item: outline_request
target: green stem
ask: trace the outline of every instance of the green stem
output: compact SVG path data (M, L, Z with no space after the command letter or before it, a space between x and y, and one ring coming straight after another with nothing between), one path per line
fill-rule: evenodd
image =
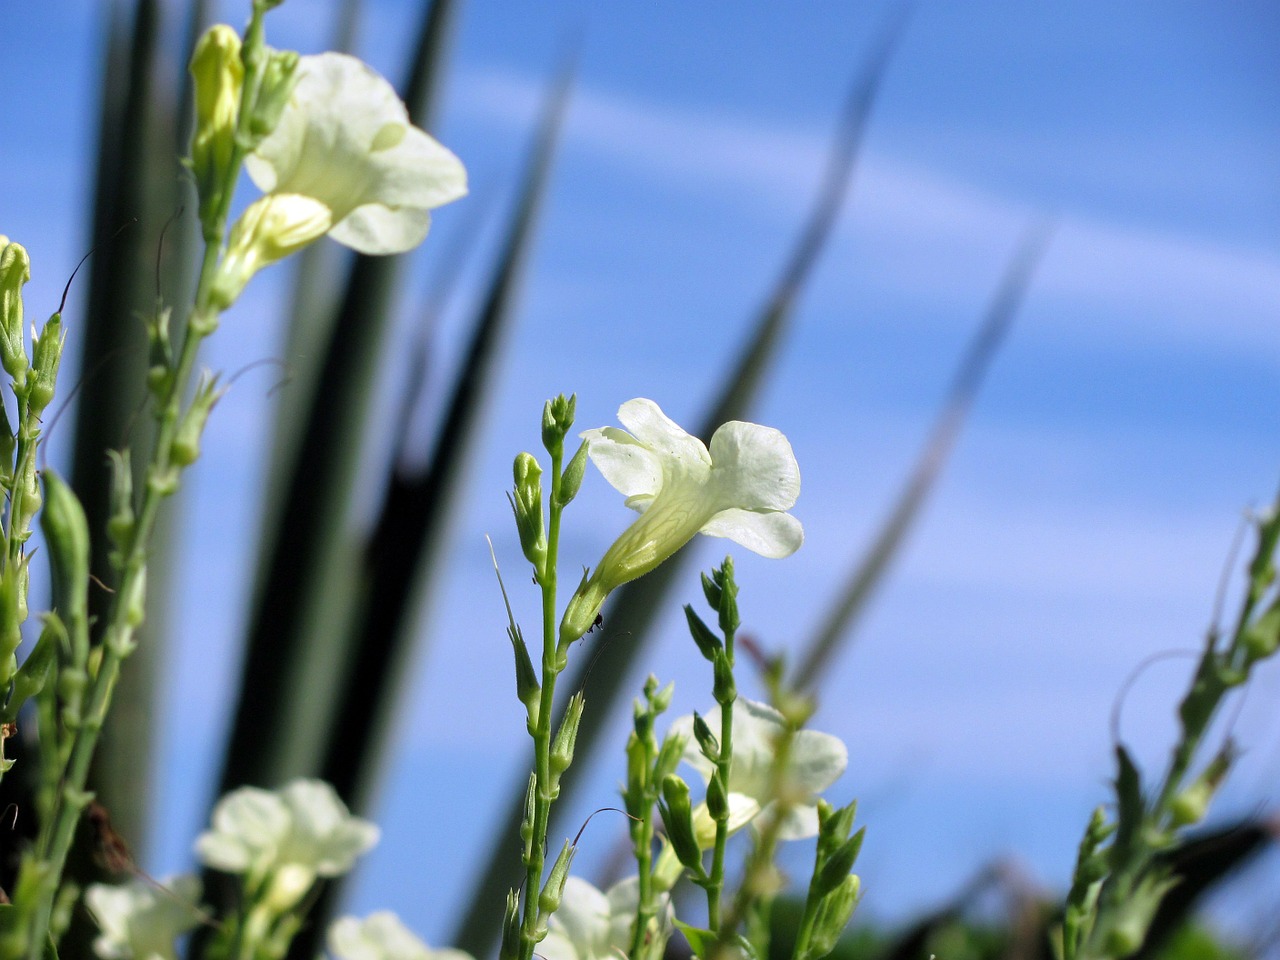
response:
M534 817L530 855L526 865L525 897L520 942L520 960L531 960L538 940L539 898L545 861L545 845L552 800L550 757L553 736L551 727L556 681L561 668L557 645L558 633L556 598L558 552L562 507L559 501L562 477L562 450L551 451L551 493L549 501L546 560L541 579L543 642L541 689L537 727L533 735L535 756Z

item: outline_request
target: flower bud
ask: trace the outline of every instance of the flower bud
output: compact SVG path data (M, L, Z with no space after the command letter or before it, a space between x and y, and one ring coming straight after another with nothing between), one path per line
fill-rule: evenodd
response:
M242 64L240 38L230 26L220 24L210 27L197 41L189 67L193 81L195 108L194 128L190 162L197 186L202 221L221 207L226 191L232 188L232 169L235 152L235 136L242 93L244 69Z
M500 952L500 960L514 960L520 955L521 919L518 892L513 889L508 892L502 925L502 932Z
M571 644L581 638L593 626L602 606L610 591L604 584L594 578L589 580L584 573L583 579L567 606L559 628L558 652L564 655Z
M547 918L559 908L572 859L576 849L571 840L566 840L539 895L538 905L541 919Z
M583 441L563 471L557 501L561 507L565 506L575 498L581 486L583 479L588 458L589 441Z
M718 764L720 757L720 745L703 717L695 711L693 715L693 733L700 750L704 757L713 764Z
M195 395L175 434L170 450L170 462L181 467L189 466L199 457L201 436L213 407L225 392L225 388L218 388L216 376L205 375L197 387Z
M296 85L299 54L294 51L281 51L264 47L266 57L256 97L250 108L247 125L249 149L255 149L277 126Z
M702 656L707 660L714 663L718 655L723 649L723 643L702 620L691 605L685 604L684 609L686 619L690 633Z
M1171 823L1177 827L1194 825L1203 819L1216 792L1225 778L1236 755L1235 743L1228 740L1195 781L1173 798L1170 807Z
M53 399L58 371L66 336L62 328L61 313L56 313L51 316L38 336L33 334L33 359L32 368L33 378L28 387L29 412L37 419Z
M518 627L508 627L508 635L512 643L515 662L517 696L526 708L528 728L531 732L536 729L539 713L541 688L536 675L527 646Z
M718 770L714 770L707 785L706 800L707 809L712 819L718 822L727 820L729 816L729 805L728 794Z
M522 452L516 456L513 466L514 492L510 498L523 553L541 578L545 568L547 547L542 504L541 469L535 457L526 452Z
M715 578L720 586L720 602L716 605L719 616L719 627L726 637L736 632L740 624L740 620L737 602L738 588L734 579L734 568L731 556L727 556Z
M585 700L583 694L579 692L574 694L570 700L563 720L553 742L549 759L553 793L558 791L559 775L571 765Z
M28 254L20 244L10 242L7 237L0 235L0 363L13 380L15 390L24 390L29 366L25 350L23 315L22 288L30 278L30 266Z
M54 470L46 469L43 474L46 503L41 518L41 526L49 552L53 583L54 607L68 624L87 615L87 598L90 558L90 539L86 515L78 498Z
M1274 605L1259 616L1242 631L1240 642L1250 661L1261 660L1275 653L1280 644L1280 606Z
M129 449L119 451L107 451L111 469L110 512L106 527L108 538L116 549L113 553L112 563L118 568L123 566L123 554L132 540L136 521L133 504L132 481L132 470Z
M813 888L823 897L835 890L847 879L860 851L865 833L865 827L862 827L841 845L823 865L813 882Z
M545 449L554 456L563 450L563 439L573 424L576 408L576 394L567 398L562 394L545 402L542 423L542 441Z
M799 955L798 960L817 960L828 955L835 949L836 943L848 925L860 897L860 877L851 874L846 876L838 887L822 899L818 908L807 950Z
M681 863L700 877L705 875L699 846L694 831L689 787L681 778L673 774L664 778L662 785L663 798L659 803L660 814L673 849Z

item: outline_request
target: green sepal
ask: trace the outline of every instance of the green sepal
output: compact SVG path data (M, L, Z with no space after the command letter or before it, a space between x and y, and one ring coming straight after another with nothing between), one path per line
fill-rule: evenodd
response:
M1141 792L1140 774L1125 748L1118 744L1115 749L1118 769L1116 781L1114 785L1117 799L1117 826L1115 838L1113 859L1122 863L1127 861L1131 849L1144 818L1144 804Z
M728 793L719 769L715 769L708 782L705 799L708 811L715 822L727 822L729 815L729 808Z
M275 129L296 85L299 56L298 52L277 50L264 46L262 52L265 57L258 89L250 107L246 125L247 136L242 143L243 148L251 152Z
M528 781L524 803L525 815L520 827L520 834L523 844L522 862L527 866L531 860L533 848L533 830L536 806L536 774L531 773Z
M1249 661L1254 662L1273 655L1280 646L1280 602L1277 602L1246 626L1240 635L1239 643Z
M691 605L685 604L684 610L690 633L702 656L710 662L714 663L718 654L723 650L723 643L702 620Z
M819 831L817 843L818 851L821 856L831 856L844 843L851 833L857 809L857 800L842 808L836 808L824 799L820 798L816 801L819 820Z
M663 741L654 764L655 778L660 782L667 776L674 773L682 758L687 744L687 738L678 734L668 734Z

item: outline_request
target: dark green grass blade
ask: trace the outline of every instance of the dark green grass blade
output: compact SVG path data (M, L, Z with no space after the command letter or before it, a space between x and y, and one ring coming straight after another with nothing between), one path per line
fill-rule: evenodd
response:
M339 674L348 657L343 633L334 627L349 621L344 555L355 548L346 525L365 434L367 403L377 372L395 288L399 257L356 257L337 312L301 426L302 440L278 501L281 511L264 529L262 570L248 632L239 699L221 778L221 792L246 783L273 785L293 775L318 773L324 758L323 736ZM412 74L403 94L415 124L429 129L435 89L443 67L448 29L457 3L440 0L426 9L414 54Z
M513 220L482 306L427 469L417 476L393 473L366 556L365 583L355 621L361 633L351 647L357 653L347 672L344 693L333 715L341 718L331 736L323 776L359 807L368 796L389 717L394 708L400 669L411 646L415 586L444 547L446 522L451 514L468 453L481 433L479 425L487 390L493 378L499 337L512 319L512 306L547 186L555 147L569 98L570 72L566 70L548 101Z
M72 338L80 348L81 378L74 423L73 484L84 504L89 525L94 575L110 586L117 578L106 562L109 546L104 536L111 492L106 451L128 444L141 453L133 461L145 461L151 438L151 418L144 413L147 340L138 312L152 309L167 266L176 261L162 262L158 256L160 232L175 206L179 168L171 153L174 140L172 108L157 98L162 65L158 50L162 11L156 0L144 0L134 6L130 35L110 42L101 115L92 230L96 251L91 260L84 320ZM100 740L89 784L112 814L122 835L141 846L148 804L156 677L162 657L164 578L157 576L152 583L149 617L137 650L123 668L110 721ZM90 615L101 624L111 595L97 589L90 594ZM167 527L160 528L152 546L152 557L164 555Z
M968 347L943 408L911 476L870 550L857 562L838 599L799 662L792 682L800 689L811 687L847 637L875 588L879 586L910 531L947 460L988 369L1019 308L1050 235L1044 224L1031 228L1020 243L982 323Z
M392 471L377 522L363 555L359 586L349 624L352 632L337 701L325 705L329 735L321 774L355 810L364 810L376 784L397 706L406 664L420 639L414 632L415 616L440 567L437 561L444 548L469 452L481 435L480 422L494 375L501 336L514 317L513 305L547 188L556 144L569 99L571 71L566 70L548 99L512 220L480 308L427 467L415 474ZM312 923L291 945L290 957L301 960L314 956L321 946L321 936L343 891L341 881L330 882L312 913Z
M746 416L761 380L774 359L797 300L823 248L851 181L867 120L902 22L899 17L883 36L849 91L816 202L780 278L755 321L741 354L724 379L710 412L696 433L705 439L724 421ZM565 690L584 690L589 710L600 716L619 699L657 611L684 567L683 553L615 592L606 609L603 629L594 632L572 656L573 672L564 679ZM513 802L504 817L465 916L457 928L452 942L476 956L485 955L496 942L506 892L520 881L519 863L511 853L523 814L523 789L512 788ZM605 724L598 721L581 725L575 749L575 763L584 768L597 751ZM564 777L558 810L565 811L579 778ZM563 700L551 725L558 729L563 715ZM528 775L522 771L517 779L522 784Z

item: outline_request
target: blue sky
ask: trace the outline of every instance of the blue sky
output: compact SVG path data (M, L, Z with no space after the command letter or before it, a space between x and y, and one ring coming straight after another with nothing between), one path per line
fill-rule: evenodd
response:
M1026 223L1050 213L1059 229L922 525L849 650L832 670L816 725L847 740L853 761L837 795L858 796L869 835L861 864L868 914L896 918L946 897L992 856L1016 856L1039 884L1062 888L1089 808L1106 798L1111 702L1128 672L1149 653L1197 644L1242 509L1268 501L1280 476L1276 415L1280 398L1280 202L1276 40L1280 14L1268 4L919 2L886 75L853 189L755 418L787 432L802 467L806 547L781 564L736 552L749 628L771 646L799 645L884 515L944 394L954 364ZM475 205L500 212L541 96L569 37L582 36L579 76L552 191L466 505L453 530L452 566L407 695L403 730L380 806L385 841L362 873L356 907L393 906L434 943L442 942L485 840L485 815L500 808L525 749L483 534L490 533L508 566L519 557L504 496L511 455L534 444L542 399L576 390L582 427L610 423L620 401L649 395L680 423L696 422L790 245L816 184L843 93L888 9L887 3L599 4L473 0L464 6L439 137L468 163ZM163 816L151 859L154 873L180 869L201 819L245 595L272 384L246 377L219 407L181 507L191 543L175 611L181 619L158 788ZM29 312L47 314L82 249L101 9L86 0L11 11L0 58L0 229L32 250ZM1247 752L1221 810L1241 812L1269 802L1280 765L1279 670L1262 670L1236 724ZM225 323L206 362L232 371L281 349L273 299L288 283L279 269ZM1162 759L1185 666L1176 660L1150 669L1126 700L1122 729L1147 764ZM628 519L612 491L594 476L573 508L565 563L592 564ZM707 705L696 653L673 616L643 669L678 681L677 713ZM398 76L415 2L369 2L360 51L389 76ZM317 0L289 0L268 26L272 43L314 53L329 33ZM440 210L409 287L405 337L442 252L473 211ZM619 758L594 768L581 815L612 802ZM595 820L581 862L588 869L608 858L616 826ZM442 329L442 370L466 312L454 308ZM700 567L717 561L722 544L698 544ZM623 734L626 717L599 718ZM443 891L425 903L422 882Z

